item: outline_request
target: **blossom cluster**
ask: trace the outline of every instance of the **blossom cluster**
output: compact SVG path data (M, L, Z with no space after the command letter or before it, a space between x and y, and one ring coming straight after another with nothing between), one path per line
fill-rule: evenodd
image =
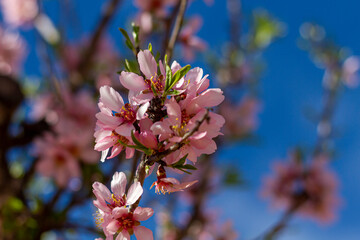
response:
M116 172L113 176L111 183L111 192L106 186L96 181L93 185L93 192L97 198L93 203L98 209L97 221L98 227L102 228L106 236L106 239L113 239L114 235L117 234L116 239L130 240L130 236L134 233L138 240L149 240L153 239L151 230L143 226L140 226L140 221L145 221L153 215L153 210L149 208L136 207L133 211L130 207L139 199L143 192L140 182L133 183L126 194L125 193L127 181L125 174L122 172Z
M198 181L180 183L177 179L167 177L166 168L174 170L179 173L197 169L192 164L196 163L200 155L214 153L217 147L214 138L221 134L220 130L226 120L220 115L208 110L218 105L224 100L223 92L217 88L209 88L208 74L204 76L202 68L192 68L188 65L182 68L175 60L170 67L166 62L157 61L150 50L144 50L137 53L138 68L131 71L124 71L120 73L120 83L129 91L127 104L116 90L109 86L102 86L100 90L99 113L95 114L97 119L95 135L96 141L95 150L102 152L101 161L115 157L124 151L127 159L134 157L135 151L142 151L146 160L147 176L151 174L154 167L158 165L156 173L158 179L152 185L157 193L169 193L183 190L193 185ZM94 192L97 197L95 204L99 210L101 226L110 240L116 232L120 235L125 239L134 232L138 239L143 239L136 230L138 222L145 218L137 217L143 210L137 206L135 210L131 207L139 197L133 198L131 189L136 187L142 194L141 185L135 181L136 186L129 188L128 197L124 197L124 188L110 197L110 193L100 190L98 182L94 184ZM128 209L118 207L130 205ZM117 178L115 173L113 181ZM129 198L135 200L129 202ZM125 227L129 223L131 227Z
M295 207L299 205L298 213L305 216L312 218L320 222L325 223L333 221L335 217L334 209L338 208L339 202L337 194L337 181L335 175L327 167L328 158L324 155L320 155L314 158L311 164L307 165L295 159L297 158L293 154L290 161L286 163L277 163L274 168L276 175L266 178L263 194L266 197L272 199L274 207L279 207L287 209Z
M125 88L129 89L129 102L125 103L119 93L109 86L100 87L100 100L99 104L100 112L96 114L97 120L97 126L95 134L96 140L95 150L102 151L101 161L105 161L107 154L111 148L110 159L116 156L124 149L126 153L126 158L132 158L136 149L144 152L148 155L158 154L167 151L180 142L182 147L167 154L162 160L164 166L174 166L180 159L186 158L195 164L200 155L213 153L216 149L216 145L213 139L220 134L220 130L224 123L224 118L216 113L208 112L206 108L215 107L223 101L224 97L221 90L216 88L209 88L209 80L201 68L194 68L190 70L188 66L182 68L175 60L171 67L166 66L166 71L161 59L158 63L149 50L139 51L138 58L141 74L125 71L121 72L120 81ZM198 126L198 130L190 136L185 135L194 129L205 115L208 115L208 119Z
M34 154L38 159L36 166L37 172L44 176L54 178L58 186L63 187L69 186L73 190L79 190L79 182L75 179L80 179L81 175L81 170L80 161L89 164L93 164L97 162L99 157L97 152L93 150L92 134L92 130L95 126L95 119L93 116L96 112L96 104L88 91L81 91L77 93L73 93L66 89L61 90L61 99L51 93L40 96L34 102L34 107L31 113L31 118L35 120L44 119L50 127L50 131L44 133L44 135L36 138L34 144Z

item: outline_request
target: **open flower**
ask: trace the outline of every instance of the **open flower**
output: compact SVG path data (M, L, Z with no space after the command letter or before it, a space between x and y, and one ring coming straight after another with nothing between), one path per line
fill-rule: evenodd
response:
M133 212L129 212L128 209L118 207L113 210L112 215L113 219L106 227L106 231L113 235L118 233L117 240L130 240L130 236L134 234L138 240L153 240L153 234L151 230L147 228L140 225L140 221L144 221L151 217L154 212L151 208L147 208L137 207Z
M97 182L93 183L93 192L97 198L93 203L98 208L104 212L110 214L114 208L118 207L122 207L134 204L139 198L143 194L143 189L139 182L132 184L128 191L127 195L125 193L127 181L125 174L122 172L116 172L113 176L111 183L111 188L112 194L106 186L101 183Z
M135 103L139 104L143 104L149 102L154 96L154 89L156 94L161 95L165 89L165 76L164 69L160 60L160 64L161 73L162 74L158 75L158 66L156 61L152 54L149 50L148 50L138 52L138 60L141 71L145 77L145 80L143 77L131 72L127 72L123 71L120 76L120 81L125 88L129 89L129 99Z
M97 128L95 134L96 141L95 150L102 151L101 161L104 161L109 150L112 147L111 155L107 158L112 158L118 155L128 144L132 144L131 133L135 128L133 124L137 118L141 118L141 116L137 116L137 108L129 103L125 104L119 93L109 86L104 86L100 88L100 100L99 104L100 112L96 114L97 122ZM131 158L134 153L134 149L130 148L126 148L126 157Z

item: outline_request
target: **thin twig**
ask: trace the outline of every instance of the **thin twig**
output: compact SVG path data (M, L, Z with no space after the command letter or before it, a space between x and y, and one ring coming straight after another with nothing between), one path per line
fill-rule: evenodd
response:
M186 9L188 0L181 0L179 10L171 36L166 50L167 60L170 61L172 57L174 48L180 31L183 23L184 16Z
M81 59L79 66L79 72L84 76L86 76L87 72L89 69L89 64L90 64L97 49L98 45L105 30L107 26L110 22L114 15L119 5L122 1L123 0L111 0L106 7L106 8L100 20L87 48Z

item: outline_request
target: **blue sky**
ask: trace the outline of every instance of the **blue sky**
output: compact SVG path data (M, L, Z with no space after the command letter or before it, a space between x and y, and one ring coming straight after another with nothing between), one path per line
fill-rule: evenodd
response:
M248 188L228 188L212 198L209 205L222 209L222 217L234 219L234 225L243 239L249 239L273 224L279 218L279 212L269 210L267 202L259 199L258 194L262 176L270 172L270 164L273 160L286 157L288 150L297 145L311 147L315 140L315 125L304 117L304 109L309 107L320 110L322 102L322 92L321 81L323 72L312 63L307 53L298 48L299 28L303 22L313 21L323 26L336 43L351 48L355 55L360 55L360 19L359 14L360 2L355 0L322 0L314 1L249 0L243 1L244 17L249 17L253 9L264 8L287 25L287 35L273 44L264 54L267 67L261 82L261 95L264 109L260 115L260 126L257 133L261 140L260 146L231 145L219 154L219 161L237 164L250 184ZM337 107L335 124L339 133L335 143L337 154L332 167L339 175L343 205L339 213L338 221L329 226L321 226L311 221L295 218L289 230L280 239L332 240L343 239L351 240L360 239L360 217L357 207L360 200L360 178L358 173L360 169L360 88L343 90ZM213 47L218 46L227 39L227 22L225 0L215 0L215 6L207 7L202 1L196 0L190 7L187 15L200 14L204 17L204 25L199 34ZM80 25L88 31L93 28L103 0L76 0L75 5L81 20ZM122 43L122 39L117 28L125 26L124 20L137 12L127 0L107 31L115 38L115 42ZM46 1L47 10L58 19L60 18L56 1ZM38 71L36 63L30 60L26 65L26 72L36 75ZM25 32L25 36L31 43L34 39L32 32ZM35 56L31 51L29 58ZM75 31L72 36L78 36Z

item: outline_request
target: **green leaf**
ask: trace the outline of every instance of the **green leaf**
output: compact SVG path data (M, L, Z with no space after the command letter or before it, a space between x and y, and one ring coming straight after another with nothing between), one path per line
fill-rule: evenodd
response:
M167 95L169 91L173 88L178 81L186 75L191 68L191 66L190 65L186 65L186 66L180 69L172 76L171 80L168 85L166 85L164 94L165 93ZM171 72L171 69L170 70Z
M186 173L191 175L192 173L188 171L178 168L179 170Z
M185 165L184 166L183 164L182 169L197 170L197 168L195 166L188 164Z
M179 166L183 166L188 156L188 154L185 155L185 156L180 159L180 160L170 166L176 167Z
M135 49L131 41L126 40L125 45L126 43L126 45L130 50L134 51Z
M120 140L118 140L119 143L125 147L131 148L142 151L147 155L151 155L151 150L150 152L148 148L144 148L136 145L129 145L125 143Z
M153 50L152 45L153 44L149 43L148 48L148 49L153 55Z
M164 96L166 96L167 92L167 90L169 87L172 81L172 72L170 67L167 62L167 55L165 55L165 62L164 60L166 73L165 87Z
M168 95L178 95L181 93L177 90L170 90L168 93Z
M125 70L128 72L132 72L138 74L140 73L138 64L134 61L130 61L126 59L125 60Z
M135 49L127 32L123 28L119 28L120 31L125 38L126 40L125 44L126 42L126 45L131 49L129 50L133 50Z
M148 165L145 166L145 171L146 175L148 175L150 170L150 166Z

